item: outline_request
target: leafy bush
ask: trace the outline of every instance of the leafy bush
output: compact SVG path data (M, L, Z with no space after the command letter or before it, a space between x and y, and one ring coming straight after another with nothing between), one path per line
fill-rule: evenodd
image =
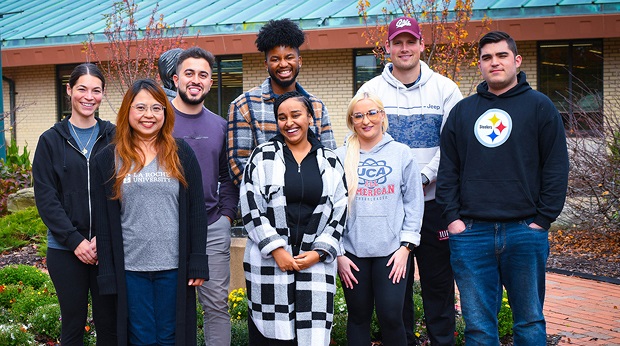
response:
M0 283L5 284L19 284L21 283L26 286L30 286L37 290L42 287L46 288L53 286L50 277L35 267L26 265L12 265L0 269Z
M198 299L198 297L196 297L196 305L197 327L197 345L205 345L204 326L204 311L201 304Z
M50 294L46 288L40 289L35 289L29 286L24 286L20 293L10 307L11 313L16 319L18 321L27 323L28 315L35 311L38 307L58 302L58 298L54 295Z
M47 240L46 236L47 228L42 221L35 206L20 211L10 214L0 218L0 252L14 250L26 245L34 243L38 246L38 254L44 256L45 254Z
M35 345L34 335L28 332L27 328L24 325L12 323L10 324L0 324L0 345L7 346L16 346Z
M55 290L48 275L41 272L36 267L21 266L7 267L0 269L0 325L6 326L0 332L0 345L28 345L32 344L31 340L36 340L41 342L49 341L45 344L56 345L60 338L61 330L61 315ZM85 326L84 345L89 346L96 346L96 332L92 317L92 305L89 297L88 316ZM16 334L16 330L21 330L22 334Z
M231 346L247 346L249 338L248 329L247 318L246 320L240 319L241 320L233 319L231 321Z
M32 173L27 144L23 149L23 153L19 155L19 149L15 141L11 141L11 143L7 148L7 153L6 160L0 160L0 216L7 214L7 207L8 195L17 192L18 190L32 186Z
M248 315L248 302L245 288L241 288L234 290L230 293L228 298L229 312L232 320L243 320L247 321Z
M56 339L60 336L61 330L60 308L58 303L52 303L40 307L33 312L28 318L28 322L30 326L30 331L35 334L44 336L51 339Z
M15 140L11 140L10 145L6 147L6 160L3 160L3 164L10 165L8 166L15 165L29 169L31 169L30 153L27 148L27 143L24 147L21 154L19 152L19 148Z
M507 297L507 293L504 289L501 307L500 311L498 315L498 327L499 337L502 338L512 335L513 329L513 320L512 311Z
M24 288L24 286L20 284L10 284L8 285L0 284L0 307L7 309L10 309L12 305L17 299L22 292Z

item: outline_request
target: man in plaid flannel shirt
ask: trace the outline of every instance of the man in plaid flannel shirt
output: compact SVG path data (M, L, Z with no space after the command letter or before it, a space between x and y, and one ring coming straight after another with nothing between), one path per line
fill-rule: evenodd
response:
M235 99L231 104L229 109L227 141L229 162L234 182L238 186L241 181L245 165L253 149L258 145L266 142L278 133L277 122L273 112L273 105L277 96L289 91L296 90L309 98L313 105L315 115L314 122L310 127L324 146L330 149L336 149L336 143L332 132L327 109L323 102L303 89L296 79L302 65L302 58L299 53L299 47L305 42L304 33L295 23L288 19L270 20L259 32L255 42L259 51L265 53L265 66L270 76L260 86L253 88Z

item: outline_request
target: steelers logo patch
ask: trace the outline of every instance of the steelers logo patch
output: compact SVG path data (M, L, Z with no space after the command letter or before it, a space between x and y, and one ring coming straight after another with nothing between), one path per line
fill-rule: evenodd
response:
M506 142L510 135L512 128L512 119L508 113L500 109L489 109L477 119L474 128L474 133L478 141L483 145L490 148L498 147Z

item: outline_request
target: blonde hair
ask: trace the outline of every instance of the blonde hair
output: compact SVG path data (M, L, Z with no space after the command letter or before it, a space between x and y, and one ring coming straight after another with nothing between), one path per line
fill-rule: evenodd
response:
M357 191L359 179L357 171L359 166L360 154L360 142L354 126L352 116L355 105L362 100L367 99L376 104L379 110L384 110L384 106L380 98L376 95L365 92L356 95L352 98L348 106L347 111L346 123L348 128L352 134L348 137L346 145L346 151L344 163L345 174L348 188L348 201L349 209L350 211ZM382 133L387 131L389 124L387 116L385 114L381 125Z

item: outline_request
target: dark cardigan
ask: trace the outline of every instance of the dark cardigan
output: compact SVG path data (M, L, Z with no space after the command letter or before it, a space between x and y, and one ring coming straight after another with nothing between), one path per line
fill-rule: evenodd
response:
M206 252L207 220L204 201L200 168L193 151L185 141L177 140L179 157L188 186L187 190L180 183L179 194L179 257L176 307L176 345L196 346L196 298L195 287L187 285L189 278L201 278L208 279L208 265ZM99 261L99 272L98 281L101 295L112 294L117 295L118 308L117 321L118 345L123 346L128 344L127 317L127 301L124 262L124 252L120 213L120 202L109 198L112 194L113 179L115 156L115 147L111 144L94 158L94 179L93 186L95 190L93 207L94 215L94 226L97 230L97 245Z

